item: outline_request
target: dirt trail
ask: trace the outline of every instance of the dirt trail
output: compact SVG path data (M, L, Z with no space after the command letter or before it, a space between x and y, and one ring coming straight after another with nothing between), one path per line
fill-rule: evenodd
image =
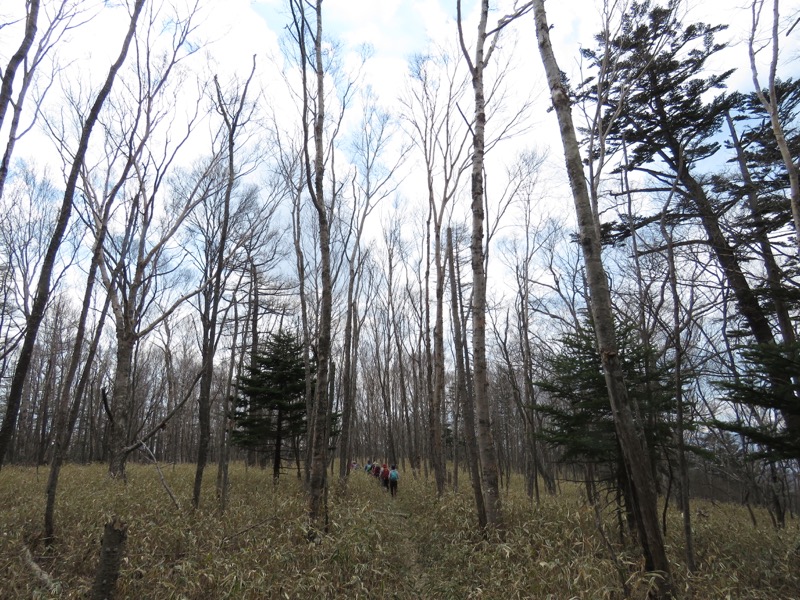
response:
M380 518L385 546L384 551L388 560L392 583L399 597L424 597L430 575L428 571L430 565L425 564L425 559L419 548L421 541L419 533L421 524L412 507L412 503L405 500L401 490L394 499L382 488L376 485L371 495L375 515Z

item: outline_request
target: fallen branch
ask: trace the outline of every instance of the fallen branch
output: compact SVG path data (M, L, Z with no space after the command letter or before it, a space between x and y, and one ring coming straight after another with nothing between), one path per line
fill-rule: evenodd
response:
M220 541L220 546L221 546L235 538L241 535L259 527L265 524L273 518L269 517L270 518L265 519L243 529L231 535L224 538Z
M163 486L175 505L176 509L180 510L180 506L178 502L170 488L165 478L158 462L155 456L147 445L143 441L139 441L140 448L147 452L154 464L160 477L161 482Z
M389 511L372 511L375 513L379 514L383 514L392 516L396 516L404 518L408 518L411 516L410 513L399 512Z
M47 589L49 593L56 594L60 593L60 583L56 581L45 571L37 564L29 548L25 545L23 555L26 562L37 577Z

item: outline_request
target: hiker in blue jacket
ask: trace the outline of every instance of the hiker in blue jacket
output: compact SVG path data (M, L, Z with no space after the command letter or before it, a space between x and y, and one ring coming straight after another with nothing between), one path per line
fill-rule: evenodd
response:
M396 465L392 465L389 474L389 487L392 497L395 497L397 494L397 490L399 478L399 473Z

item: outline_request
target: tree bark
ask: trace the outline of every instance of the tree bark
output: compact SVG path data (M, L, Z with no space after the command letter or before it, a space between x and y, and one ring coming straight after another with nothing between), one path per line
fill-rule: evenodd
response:
M239 96L229 101L225 98L217 78L214 76L216 109L222 118L227 164L221 222L216 233L218 239L206 239L205 243L209 246L206 255L210 260L206 267L210 272L202 296L202 371L198 399L199 441L192 504L195 509L199 508L203 476L208 457L211 437L211 390L214 377L214 362L218 342L219 312L225 284L226 256L230 226L231 204L237 177L237 169L235 160L237 136L246 119L245 110L249 85L255 73L256 61L254 55L251 72Z
M452 231L449 227L447 233L447 256L451 286L451 318L453 325L453 330L456 360L456 384L458 397L462 406L467 459L476 506L478 525L483 530L487 524L487 520L481 483L481 473L475 426L474 404L473 399L467 388L467 375L464 358L464 342L461 324L461 309L458 299L460 287L460 281L456 278Z
M311 460L309 482L309 516L313 526L317 526L322 518L328 516L325 502L327 483L327 462L329 406L329 370L331 339L332 287L330 249L330 230L327 205L324 198L325 150L323 137L325 109L324 78L325 73L322 57L322 0L318 0L313 4L316 20L315 32L312 37L314 42L313 73L315 77L313 92L309 86L307 68L309 57L306 46L307 20L303 3L292 0L291 7L302 60L304 156L307 185L317 216L321 272L321 291L316 360L316 386L314 391L313 414L314 423L310 439ZM313 115L313 131L314 159L312 167L309 148L309 115ZM309 108L309 101L312 97L317 101L313 111Z
M125 549L125 544L127 537L127 525L117 517L115 517L105 525L102 539L100 559L92 588L92 600L111 600L114 596L120 569Z
M800 169L792 156L779 115L779 104L776 91L776 76L779 54L779 29L780 19L779 10L780 0L773 0L773 15L771 31L771 58L766 95L759 81L758 70L756 63L756 36L763 0L751 0L752 23L748 47L751 70L752 80L756 94L763 107L769 116L771 127L788 175L790 187L790 205L798 251L800 252Z
M3 195L3 192L7 178L9 166L17 138L17 133L26 94L32 80L33 70L38 62L36 55L32 61L28 56L37 31L37 24L40 5L40 0L29 0L24 37L19 47L9 61L0 86L0 130L3 126L9 105L13 105L11 124L8 130L8 140L5 151L0 162L0 199ZM20 64L23 64L23 76L16 100L12 101L12 97L16 72Z
M47 545L54 540L55 532L54 511L58 484L61 468L66 457L75 425L82 405L85 392L91 372L91 368L98 348L110 301L107 299L98 321L96 330L85 359L85 364L67 414L61 409L56 417L55 438L46 492L46 505L44 519L44 540ZM92 267L90 270L72 355L62 388L62 398L60 405L65 408L82 353L86 321L89 310L96 268L100 259L98 250L101 245L97 244Z
M676 426L677 448L679 468L679 489L685 545L685 555L688 571L696 572L696 567L691 519L688 466L686 456L684 435L685 425L682 366L683 356L683 347L681 339L681 326L680 315L681 303L678 291L678 284L673 240L671 233L667 231L663 217L660 225L663 237L667 243L667 258L669 270L669 281L673 307L672 341L674 348L675 371L674 375L676 403L677 408L676 419Z
M19 47L10 59L2 76L2 83L0 86L0 128L2 128L7 111L10 104L13 92L13 86L17 70L26 58L35 38L37 30L38 15L40 6L40 0L30 0L28 3L28 13L26 18L25 31L24 35Z
M746 193L747 204L753 218L754 232L760 250L766 276L766 282L771 294L771 301L774 307L778 324L784 343L791 344L797 341L791 317L784 298L785 293L781 283L783 275L775 257L767 232L767 225L764 219L756 189L749 171L743 149L730 114L726 112L726 120L731 136L731 141L737 157L737 161Z
M126 479L125 465L129 452L126 448L130 426L131 394L131 377L135 340L133 335L118 320L117 329L117 340L116 365L112 390L112 396L114 404L114 410L107 406L110 421L109 462L109 475L113 478Z

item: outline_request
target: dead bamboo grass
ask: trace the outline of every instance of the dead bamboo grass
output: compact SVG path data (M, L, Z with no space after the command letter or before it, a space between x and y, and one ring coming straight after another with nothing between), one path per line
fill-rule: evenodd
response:
M643 597L653 577L641 572L641 561L635 545L619 543L615 520L607 506L601 512L608 540L598 533L594 509L585 505L580 489L565 484L559 497L544 497L541 505L532 504L524 494L522 482L514 481L503 502L508 525L504 541L485 540L478 531L468 488L437 499L434 485L405 474L395 501L363 473L353 473L345 491L331 487L329 532L319 545L306 543L307 503L302 485L292 476L283 477L275 487L268 472L232 466L229 509L222 515L217 511L212 480L204 490L200 510L177 509L153 466L130 465L127 485L106 478L105 466L65 466L56 509L56 542L48 549L42 542L45 477L37 477L35 469L6 467L0 472L0 598L83 598L90 592L100 541L98 525L109 514L119 515L129 526L129 538L117 588L119 598L267 598L271 597L382 598L623 598L620 569L624 570L632 598ZM679 513L669 513L667 543L677 585L694 598L794 598L800 586L798 521L790 520L785 532L753 527L745 506L700 505L709 518L695 520L695 530L699 571L690 576L684 567ZM179 465L161 471L182 508L191 504L194 465ZM769 523L762 514L758 523Z

